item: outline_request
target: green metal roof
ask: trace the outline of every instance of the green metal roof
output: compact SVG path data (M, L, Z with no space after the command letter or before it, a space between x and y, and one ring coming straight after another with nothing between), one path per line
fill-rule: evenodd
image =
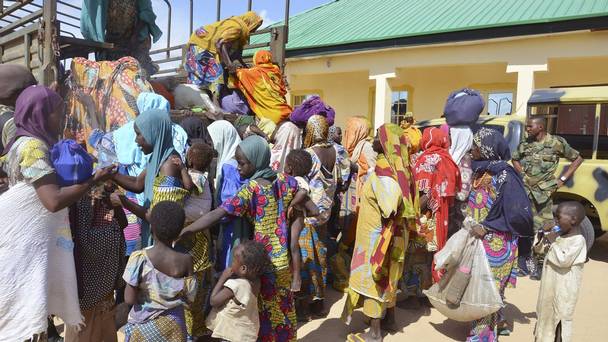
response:
M570 20L608 16L608 0L424 0L337 0L302 13L290 17L288 51L385 40L428 35L534 24L552 23ZM262 36L253 36L251 44L263 41Z

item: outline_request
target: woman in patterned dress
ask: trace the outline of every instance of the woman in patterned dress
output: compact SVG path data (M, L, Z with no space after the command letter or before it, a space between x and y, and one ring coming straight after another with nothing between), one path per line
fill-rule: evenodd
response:
M290 267L289 235L290 231L287 210L298 189L297 180L283 173L276 174L270 167L270 150L266 141L258 136L250 136L240 143L235 154L241 178L250 180L233 197L228 199L219 207L184 229L182 236L206 230L228 215L246 217L254 226L254 240L264 244L271 261L271 268L261 276L260 309L260 327L258 339L265 342L274 342L295 341L297 325L293 294L290 289L292 278Z
M302 303L306 305L310 304L310 310L313 315L323 314L323 304L327 273L327 224L331 214L335 193L341 191L342 185L346 183L350 175L350 162L345 149L340 145L328 142L328 134L329 126L325 117L321 115L314 115L309 118L306 128L306 135L304 141L304 146L312 158L313 166L308 176L310 191L309 195L312 201L319 209L319 215L315 217L307 217L304 221L304 226L300 234L299 242L302 258L301 274L302 278L301 293L309 303ZM304 307L303 312L309 311Z
M510 152L507 143L500 132L487 128L483 128L474 135L472 152L474 176L468 206L468 215L480 223L474 227L475 234L482 239L486 254L498 289L503 298L506 287L514 287L517 279L517 246L518 236L532 236L532 215L530 209L530 203L525 191L523 181L516 171L507 162L510 158ZM508 334L505 319L501 311L473 322L473 326L466 341L474 342L497 341L499 334Z

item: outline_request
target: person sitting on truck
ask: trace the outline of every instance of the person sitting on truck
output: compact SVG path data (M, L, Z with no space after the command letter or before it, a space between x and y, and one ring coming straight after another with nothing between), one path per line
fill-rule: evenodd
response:
M248 44L250 35L260 27L263 21L261 17L252 10L242 15L232 17L198 28L191 36L188 43L184 63L184 68L188 76L188 83L193 84L206 91L203 96L211 97L214 101L204 101L210 105L209 111L219 114L222 112L218 104L221 99L220 92L221 86L226 85L231 88L230 84L235 81L229 78L229 74L224 72L224 68L234 73L236 72L235 60L239 61L243 67L247 67L242 58L243 47Z
M513 165L517 171L523 175L527 193L531 201L534 218L534 233L542 232L545 221L553 221L552 202L551 197L567 180L571 178L583 161L580 153L571 147L564 138L550 134L546 131L547 121L541 117L529 118L526 124L526 131L528 135L528 139L520 144L512 157ZM532 279L540 280L544 255L536 255L530 259L531 249L531 241L526 241L525 246L521 245L520 252L519 266L523 271L524 276L527 267ZM561 157L573 162L557 180L554 175Z

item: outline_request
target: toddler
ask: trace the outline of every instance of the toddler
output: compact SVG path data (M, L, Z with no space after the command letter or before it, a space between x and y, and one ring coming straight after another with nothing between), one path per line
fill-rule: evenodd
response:
M260 324L259 320L257 296L260 292L260 276L265 270L270 262L263 244L249 240L235 247L232 265L223 272L212 293L210 301L213 308L207 320L207 326L213 330L212 337L228 341L238 341L253 342L257 341Z

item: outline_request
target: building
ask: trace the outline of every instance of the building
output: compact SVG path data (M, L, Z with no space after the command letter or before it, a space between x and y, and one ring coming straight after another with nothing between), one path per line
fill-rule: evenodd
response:
M487 99L486 113L498 115L525 115L527 102L534 88L608 84L608 0L483 0L471 1L449 0L336 0L290 18L286 70L292 104L297 105L310 95L317 94L337 110L337 125L343 125L348 117L354 115L367 115L376 127L385 122L398 122L405 111L413 111L419 120L440 117L448 93L459 88L468 87L481 91Z

